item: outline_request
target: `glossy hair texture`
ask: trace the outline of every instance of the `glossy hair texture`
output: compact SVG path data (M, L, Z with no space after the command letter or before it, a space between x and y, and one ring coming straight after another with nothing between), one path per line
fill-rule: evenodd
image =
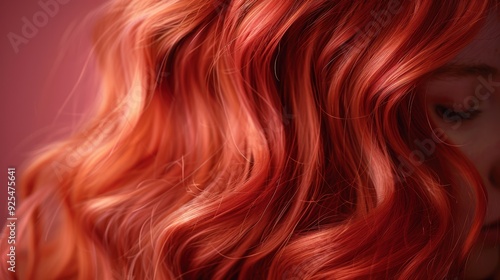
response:
M17 274L6 271L8 245L2 241L2 279L439 279L461 275L464 262L484 219L486 199L479 175L462 154L445 140L436 144L436 150L422 162L415 159L416 140L429 139L433 132L420 103L419 86L428 73L449 61L476 36L494 2L485 1L437 1L267 0L251 1L229 0L184 1L164 0L112 0L94 31L96 57L102 74L102 92L93 118L67 139L51 146L30 164L19 186L22 206L17 233ZM466 182L470 187L469 196L477 205L470 224L464 224L457 182Z

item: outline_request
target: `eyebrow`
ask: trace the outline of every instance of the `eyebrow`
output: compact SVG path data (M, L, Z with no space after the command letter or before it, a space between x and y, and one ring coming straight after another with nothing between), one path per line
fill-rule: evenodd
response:
M483 76L494 75L499 72L497 68L487 64L477 64L455 63L449 63L431 72L429 76L436 77L458 77L477 76L481 75Z

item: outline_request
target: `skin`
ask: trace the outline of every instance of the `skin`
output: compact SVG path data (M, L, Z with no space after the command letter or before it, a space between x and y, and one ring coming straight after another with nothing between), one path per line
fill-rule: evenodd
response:
M458 65L489 65L496 73L463 72L458 74L445 72L430 79L425 84L425 102L429 117L439 128L443 129L448 139L452 141L474 165L480 174L488 197L487 212L483 225L487 226L500 221L500 13L496 11L491 13L485 25L475 39L454 58L450 63ZM500 279L500 241L486 240L480 236L469 257L466 268L466 279ZM463 199L462 203L467 211L474 211L474 206L469 199ZM467 186L462 186L465 194Z

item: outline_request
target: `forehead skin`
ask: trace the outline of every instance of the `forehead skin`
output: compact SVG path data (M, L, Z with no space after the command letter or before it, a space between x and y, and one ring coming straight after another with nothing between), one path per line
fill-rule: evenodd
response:
M492 12L488 16L485 27L480 32L475 40L461 51L452 62L477 63L485 63L500 69L500 13L496 12Z

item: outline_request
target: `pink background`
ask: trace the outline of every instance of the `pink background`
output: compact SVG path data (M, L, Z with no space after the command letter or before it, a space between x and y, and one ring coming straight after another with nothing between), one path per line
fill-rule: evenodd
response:
M90 26L94 17L90 17L88 21L84 21L86 16L104 2L104 0L45 0L35 1L19 0L17 1L1 1L0 6L0 70L1 99L0 106L0 155L0 225L6 221L7 203L7 167L16 167L17 183L24 167L23 163L33 150L67 135L82 117L86 107L91 103L96 93L95 65L92 59L88 61L88 69L82 73L90 51ZM32 38L26 38L28 42L19 45L17 54L8 37L10 31L23 37L24 16L32 23L39 22L37 29ZM41 3L56 3L60 10L51 15L42 7ZM83 23L87 26L83 29L77 25ZM45 25L42 13L47 16Z

